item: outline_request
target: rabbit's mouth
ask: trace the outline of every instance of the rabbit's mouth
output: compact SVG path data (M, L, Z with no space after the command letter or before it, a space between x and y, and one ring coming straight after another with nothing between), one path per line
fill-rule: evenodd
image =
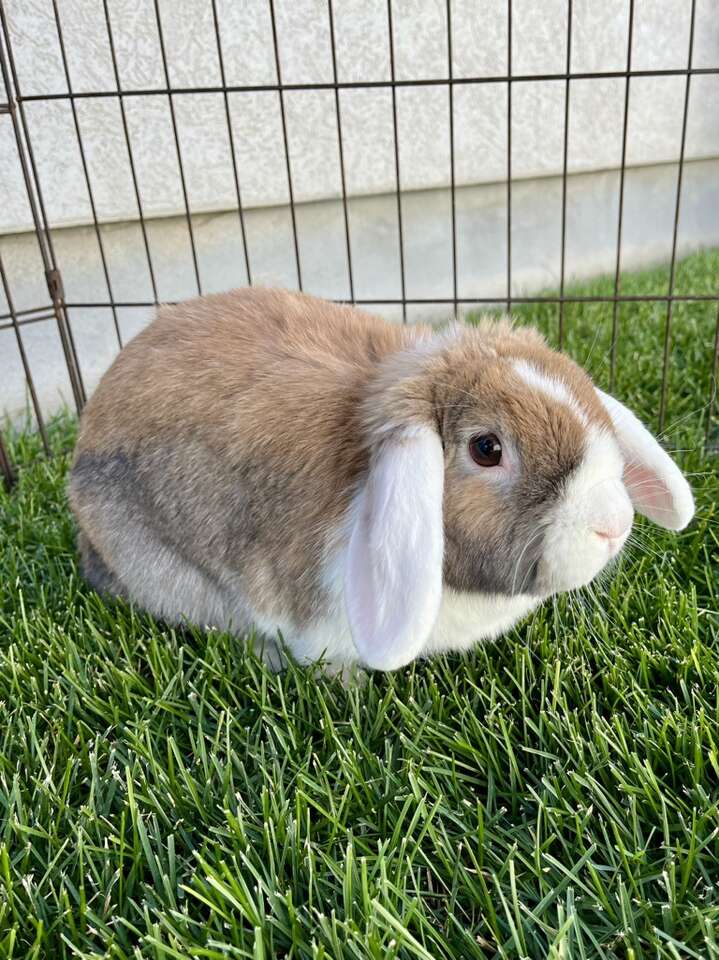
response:
M579 531L571 527L555 530L549 540L545 554L537 565L535 580L535 592L548 596L582 587L586 585L619 556L629 536L631 528L630 522L617 536L605 536L590 528Z

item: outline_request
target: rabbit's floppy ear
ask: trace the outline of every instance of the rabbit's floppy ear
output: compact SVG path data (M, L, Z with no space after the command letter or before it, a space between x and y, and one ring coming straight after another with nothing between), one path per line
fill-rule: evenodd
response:
M623 480L630 498L636 510L661 526L673 530L681 530L690 522L694 513L694 502L690 487L678 467L648 430L630 410L613 397L597 389L598 396L610 416L625 464Z
M428 426L415 426L396 431L380 441L372 456L366 485L359 497L355 521L350 539L345 577L345 596L350 627L358 653L369 667L385 670L395 669L413 660L421 650L437 618L442 594L444 455L438 434Z

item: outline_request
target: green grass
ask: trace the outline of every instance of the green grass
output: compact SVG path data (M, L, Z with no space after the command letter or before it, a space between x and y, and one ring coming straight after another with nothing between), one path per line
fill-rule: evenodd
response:
M611 577L591 592L549 604L520 629L470 655L439 658L350 688L297 667L275 677L227 634L171 631L123 605L107 605L79 579L63 485L75 424L60 418L50 430L57 457L48 463L30 432L12 440L20 479L13 494L0 494L0 957L270 958L719 958L719 548L717 460L701 454L716 308L699 304L675 309L668 438L695 486L699 517L676 538L640 523L642 546L631 550ZM617 391L651 421L657 412L665 306L640 303L621 309ZM580 305L565 311L569 349L606 384L612 307ZM719 254L690 257L679 269L679 289L715 290ZM625 277L624 292L656 292L667 272L660 270ZM521 316L555 332L557 308L524 309ZM612 292L610 280L579 287L579 292Z

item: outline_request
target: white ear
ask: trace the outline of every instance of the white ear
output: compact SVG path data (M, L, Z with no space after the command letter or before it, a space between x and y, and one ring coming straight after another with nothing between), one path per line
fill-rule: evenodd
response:
M611 418L624 460L624 484L636 510L663 527L674 530L681 530L690 522L694 513L694 502L690 487L680 470L651 434L631 411L613 397L597 389L597 393Z
M400 667L414 659L421 651L437 618L442 594L444 457L439 437L430 427L419 426L394 434L380 446L373 457L366 486L359 497L358 513L350 539L345 580L345 596L350 627L356 647L363 661L372 668L390 670Z

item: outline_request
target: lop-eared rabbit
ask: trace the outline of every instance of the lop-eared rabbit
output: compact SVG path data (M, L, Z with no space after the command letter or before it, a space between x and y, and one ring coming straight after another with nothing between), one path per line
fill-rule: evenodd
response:
M124 598L165 620L221 628L243 636L253 627L274 664L278 636L302 663L321 658L338 671L359 664L388 671L435 652L466 649L483 638L496 638L549 596L589 583L623 549L636 510L666 528L681 530L693 517L693 496L681 472L630 410L595 387L580 366L549 348L538 331L494 320L444 329L395 325L356 309L297 293L251 288L161 307L152 323L121 351L84 411L69 487L85 577L97 590Z

